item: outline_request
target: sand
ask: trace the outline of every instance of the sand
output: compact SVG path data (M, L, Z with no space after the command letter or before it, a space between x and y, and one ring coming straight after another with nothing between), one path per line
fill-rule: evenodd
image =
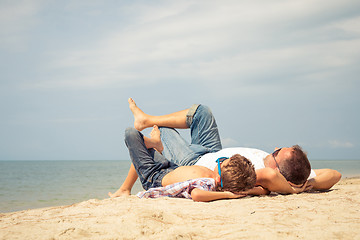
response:
M248 197L240 199L215 201L208 203L195 202L191 200L171 198L147 199L139 199L135 196L123 197L100 200L93 199L72 205L29 210L0 214L0 239L360 239L360 177L342 180L329 191L325 192L316 192L293 195L281 195L273 194L269 196L255 197Z

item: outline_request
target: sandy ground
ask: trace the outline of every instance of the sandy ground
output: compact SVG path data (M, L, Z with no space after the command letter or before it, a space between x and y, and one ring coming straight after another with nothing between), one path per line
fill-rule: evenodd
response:
M207 203L193 202L192 200L171 198L149 199L139 199L135 196L101 200L92 199L87 201L67 206L53 207L0 214L0 239L360 239L360 177L350 179L343 179L328 192L322 192L304 193L296 195L274 195L259 197L250 197L232 200L223 200Z

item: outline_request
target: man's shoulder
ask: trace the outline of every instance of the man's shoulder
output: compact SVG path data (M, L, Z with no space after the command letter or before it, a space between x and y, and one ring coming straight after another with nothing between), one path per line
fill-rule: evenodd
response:
M259 149L253 148L240 147L237 147L233 148L226 148L222 150L224 155L230 157L235 154L239 154L243 156L249 160L254 165L255 169L260 169L265 167L263 162L264 158L268 155L268 153Z
M224 148L221 150L219 151L226 152L232 152L241 154L242 153L247 153L251 154L252 153L254 154L259 153L268 155L268 153L262 150L256 148L242 147L232 147L228 148Z

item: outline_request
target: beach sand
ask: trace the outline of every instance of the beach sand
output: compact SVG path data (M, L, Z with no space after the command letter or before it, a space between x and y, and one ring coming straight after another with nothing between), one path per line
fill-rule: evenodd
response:
M256 197L248 197L240 199L215 201L208 203L195 202L191 200L171 198L147 199L139 199L135 196L121 197L115 199L91 200L67 206L53 207L0 214L0 239L360 239L360 177L342 180L329 191L323 192L304 193L295 195L275 195Z

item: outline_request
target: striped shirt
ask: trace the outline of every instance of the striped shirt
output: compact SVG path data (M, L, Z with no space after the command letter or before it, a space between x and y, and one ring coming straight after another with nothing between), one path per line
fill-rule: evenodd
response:
M151 188L146 191L139 192L137 195L140 198L149 198L168 197L172 197L185 198L192 199L191 196L191 191L195 188L196 188L207 191L215 191L215 180L212 178L199 178L197 179L193 179L182 182L175 183L164 187Z

